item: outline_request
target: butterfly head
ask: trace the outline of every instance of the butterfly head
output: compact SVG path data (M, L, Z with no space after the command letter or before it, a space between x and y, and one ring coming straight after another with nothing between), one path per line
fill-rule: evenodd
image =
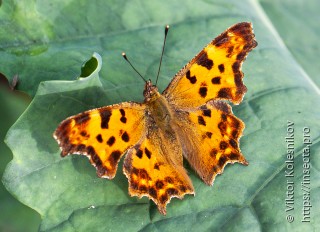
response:
M160 94L158 90L157 86L152 84L151 80L147 80L149 81L146 81L145 88L143 92L143 94L145 98L145 102L153 101L153 100L157 99L160 95Z

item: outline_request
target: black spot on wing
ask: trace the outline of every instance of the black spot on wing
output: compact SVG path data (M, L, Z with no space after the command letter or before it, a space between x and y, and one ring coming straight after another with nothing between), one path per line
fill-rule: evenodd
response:
M106 129L108 129L108 126L110 125L108 125L110 118L112 114L110 110L104 110L100 112L101 122L101 128Z
M161 195L160 199L160 203L163 204L165 204L168 200L168 195L166 194L162 194L164 195Z
M229 158L232 160L238 160L239 155L236 153L230 153Z
M120 120L122 123L126 123L127 122L127 118L123 116L120 118Z
M186 78L189 80L191 84L195 84L197 81L196 76L191 76L190 74L190 70L188 70L186 74Z
M243 75L239 70L239 72L234 74L234 80L237 87L241 88L243 84L242 81ZM242 91L244 91L243 89Z
M111 166L114 166L112 167L116 166L120 158L121 154L122 153L118 150L114 151L113 151L110 156L109 159Z
M143 153L141 149L138 149L136 152L136 156L141 159L143 155Z
M154 169L155 169L159 170L160 168L160 167L159 163L155 163L154 165Z
M102 162L98 156L97 154L91 154L90 156L93 163L94 163L98 170L100 170L102 166ZM102 175L102 172L98 172L101 173Z
M230 58L233 52L234 48L234 46L230 46L227 51L227 53L226 57L229 58Z
M218 47L222 46L222 45L227 43L229 40L229 36L228 38L227 32L223 32L223 33L216 37L212 42L212 44Z
M104 142L103 141L101 134L98 134L96 137L97 141L100 143Z
M240 69L240 62L237 61L233 63L232 68L232 69L234 73L238 73Z
M229 88L221 88L218 93L218 97L221 98L229 98L231 96L231 92Z
M221 167L227 162L228 158L224 156L221 156L218 162L219 166Z
M92 146L88 146L86 149L88 154L91 155L92 155L96 154L95 150Z
M227 119L227 118L226 114L221 114L221 119L222 121L226 121Z
M214 147L210 152L210 156L213 158L215 158L218 152L216 148L215 150Z
M226 122L219 122L218 127L220 131L221 135L224 135L226 131L227 126Z
M164 185L163 181L159 180L157 180L155 184L155 185L157 189L161 189L165 186Z
M115 138L116 137L112 136L108 139L107 143L110 147L111 146L115 143Z
M214 84L221 84L221 77L219 76L215 77L214 76L211 80L211 83Z
M97 154L95 150L92 146L89 146L85 148L82 148L90 157L91 162L96 166L97 170L97 175L101 177L102 176L106 174L107 170L103 165L101 160L99 156Z
M139 191L143 192L147 192L148 189L146 185L141 184L140 186L139 184Z
M240 61L244 60L244 59L246 55L246 51L242 51L237 55L236 59Z
M129 140L129 136L127 132L125 131L122 135L121 137L124 142L128 142Z
M145 153L147 156L149 160L151 157L151 153L147 148L146 146L145 149Z
M87 122L89 119L90 121L90 117L89 113L83 113L79 115L74 118L76 124L83 124Z
M138 176L142 179L150 180L151 179L149 175L145 169L138 169Z
M174 182L173 178L168 176L167 177L166 176L164 180L168 183L173 184Z
M209 70L211 70L214 64L212 60L208 58L208 56L206 52L204 52L199 56L199 60L198 58L196 62L199 66L200 65L208 69Z
M203 111L203 115L209 117L211 117L211 110L209 109L204 109Z
M234 139L230 139L229 142L229 143L232 147L236 149L237 147L237 143Z
M207 87L200 87L199 89L199 93L202 98L205 98L207 95Z
M151 195L153 198L157 198L157 192L155 188L153 187L152 186L149 190L150 197Z
M206 126L206 123L203 117L202 116L198 116L198 122L201 126L202 125Z
M206 132L206 136L209 138L213 137L212 136L212 133L210 132Z
M173 195L177 195L179 193L177 189L173 188L168 188L166 191L167 194L171 196Z
M222 73L225 71L225 67L224 64L220 64L219 63L218 68L221 74Z
M228 145L225 141L221 141L220 144L220 148L221 150L225 150L228 146Z
M239 132L236 128L234 131L233 129L231 136L232 134L232 138L237 138L239 136Z
M77 144L76 151L80 152L84 152L86 148L87 147L83 144L79 144L78 146Z
M81 136L85 137L87 134L87 132L85 131L81 131L80 134Z
M181 192L186 192L187 189L191 189L184 186L185 185L181 185L179 186L178 186Z
M127 118L125 116L125 110L123 109L118 110L120 111L121 115L120 121L123 123L126 123L127 122Z

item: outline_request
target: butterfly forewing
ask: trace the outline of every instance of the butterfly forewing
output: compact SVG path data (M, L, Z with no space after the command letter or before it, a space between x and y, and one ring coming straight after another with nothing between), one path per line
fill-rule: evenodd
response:
M183 108L190 108L200 106L213 99L224 99L229 100L236 104L240 103L246 91L246 88L242 81L243 77L241 70L241 66L247 55L257 44L255 40L251 24L244 22L232 26L216 38L209 44L193 59L181 70L178 72L163 94L172 105Z
M54 136L57 140L62 150L61 155L65 156L69 154L82 154L88 156L91 162L97 169L98 176L112 179L115 175L119 160L128 148L136 144L142 136L145 131L145 105L131 102L126 102L120 104L99 108L81 113L64 120L55 131Z

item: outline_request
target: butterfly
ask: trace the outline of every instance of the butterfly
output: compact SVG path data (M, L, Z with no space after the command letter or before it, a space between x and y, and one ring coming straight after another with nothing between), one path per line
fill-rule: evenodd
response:
M120 158L125 155L123 167L123 171L129 182L129 195L141 197L146 196L155 202L161 214L166 214L166 206L173 197L182 199L184 195L195 193L192 183L183 164L183 156L199 176L208 185L212 185L217 175L222 173L226 164L238 162L244 165L249 165L239 149L239 140L245 125L242 121L233 115L231 107L225 101L229 101L235 104L239 104L247 90L243 82L242 64L249 52L257 45L251 23L244 22L233 25L212 41L184 67L178 72L165 90L160 94L157 87L149 80L145 82L144 103L130 102L124 102L87 111L65 119L58 127L54 133L54 137L57 141L61 149L61 157L71 154L82 154L88 157L92 165L96 167L98 176L110 179L114 178Z

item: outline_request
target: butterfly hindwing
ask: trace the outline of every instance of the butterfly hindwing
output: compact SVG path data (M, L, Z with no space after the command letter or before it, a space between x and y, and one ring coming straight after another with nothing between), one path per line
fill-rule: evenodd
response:
M62 150L61 155L65 156L69 154L82 154L88 156L91 162L97 169L98 176L112 179L115 175L118 163L120 159L127 149L136 144L142 136L145 130L145 123L144 119L145 115L145 105L131 102L126 102L120 104L108 106L84 112L68 118L62 122L56 130L54 136L57 140Z
M216 38L209 44L194 58L181 70L178 72L163 94L167 98L170 103L179 107L188 108L201 106L212 99L224 99L229 100L236 104L240 103L246 91L246 88L242 81L243 77L241 70L241 66L247 55L257 44L255 40L251 24L246 22L242 22L232 26Z
M194 194L194 190L191 182L183 166L183 160L181 147L176 139L173 138L169 139L167 135L158 130L149 131L148 136L145 138L138 144L128 151L124 163L124 171L129 181L129 192L131 196L137 196L139 197L146 196L153 200L162 214L166 214L166 206L172 197L182 198L186 194Z
M248 164L241 152L239 146L239 139L244 128L244 123L233 115L229 105L221 101L217 101L213 102L210 102L196 109L179 112L177 122L179 127L183 129L183 133L179 131L180 140L183 145L183 154L195 171L196 171L206 184L212 185L216 175L222 173L224 168L227 163L233 163L238 162L246 165Z

